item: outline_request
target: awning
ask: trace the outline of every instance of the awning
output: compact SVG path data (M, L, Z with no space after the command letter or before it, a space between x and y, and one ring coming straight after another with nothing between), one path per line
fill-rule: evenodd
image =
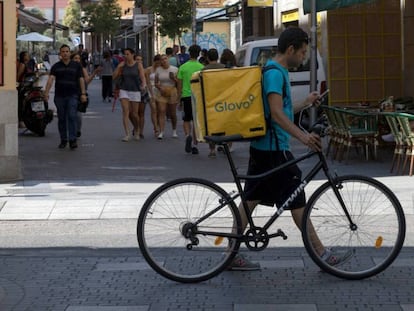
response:
M214 20L226 19L229 17L237 17L241 11L241 9L239 6L242 2L241 1L234 3L223 8L208 9L207 15L203 9L197 9L197 16L196 18L197 22L204 22ZM203 16L198 16L201 15Z
M337 9L342 7L346 7L358 4L369 3L375 2L377 0L317 0L316 3L316 12L323 11ZM303 6L304 14L307 14L311 12L311 0L303 0Z
M53 22L42 17L37 16L25 10L18 8L18 18L20 23L28 27L32 30L38 32L43 32L47 29L51 29ZM56 29L61 30L67 30L70 29L66 26L56 23Z

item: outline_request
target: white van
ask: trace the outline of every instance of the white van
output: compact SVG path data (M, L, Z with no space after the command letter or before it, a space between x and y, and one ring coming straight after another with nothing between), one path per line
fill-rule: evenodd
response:
M265 39L252 41L244 43L236 52L236 62L239 67L254 65L258 65L263 66L277 48L278 40L277 38L272 38L270 39ZM291 93L293 102L303 101L310 92L310 60L309 56L310 54L308 51L308 56L300 67L289 70L289 74L291 86ZM318 51L317 56L317 90L322 94L326 89L326 78L322 60Z

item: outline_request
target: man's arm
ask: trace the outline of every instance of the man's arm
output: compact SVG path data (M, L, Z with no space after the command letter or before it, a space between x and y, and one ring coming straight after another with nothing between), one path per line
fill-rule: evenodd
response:
M85 102L87 100L86 91L86 87L85 80L83 76L82 75L79 79L80 88L81 90L81 94L80 98L81 102Z
M319 97L319 93L315 91L316 92L311 92L303 102L297 102L293 103L293 107L294 111L295 114L299 112L304 109L309 108L312 104L316 103Z
M177 79L177 90L178 98L179 102L182 96L182 88L183 84L182 79L178 78Z
M304 144L311 148L312 150L319 151L321 150L321 142L320 137L315 134L309 133L305 133L294 124L286 115L283 110L283 100L282 96L276 93L270 93L268 96L269 103L271 116L272 120L278 124L278 125L292 136L296 138Z
M44 100L47 101L49 100L49 93L53 83L55 79L55 76L50 74L45 87L44 94Z

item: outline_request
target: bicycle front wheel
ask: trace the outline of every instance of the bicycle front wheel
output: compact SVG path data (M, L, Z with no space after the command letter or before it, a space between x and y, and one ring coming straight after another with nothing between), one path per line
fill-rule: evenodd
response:
M220 187L213 183L206 180L191 178L173 180L163 185L154 191L146 201L143 206L138 219L137 232L139 247L144 257L153 269L165 277L178 282L198 282L206 280L216 275L222 271L229 265L240 245L239 241L226 235L240 232L241 222L239 213L234 201L230 200L229 195ZM233 226L238 229L233 233Z
M396 196L383 184L373 178L355 175L336 177L334 187L338 190L339 198L329 181L316 190L309 200L305 210L302 225L302 236L304 244L311 258L322 270L339 277L347 279L363 279L374 275L384 270L392 263L399 253L403 245L406 227L403 210ZM322 250L320 244L332 254L336 254L337 259L342 257L342 262L327 262L326 256L321 256Z

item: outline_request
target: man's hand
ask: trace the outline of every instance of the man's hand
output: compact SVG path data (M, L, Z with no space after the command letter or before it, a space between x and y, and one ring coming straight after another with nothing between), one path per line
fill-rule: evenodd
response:
M307 106L313 105L318 106L321 104L319 102L318 104L319 94L318 92L314 91L309 94L306 99L305 102Z
M315 133L305 133L305 135L302 141L302 142L312 150L315 151L322 151L322 145L320 136Z
M83 103L87 101L87 95L86 94L82 94L80 97L80 101Z

